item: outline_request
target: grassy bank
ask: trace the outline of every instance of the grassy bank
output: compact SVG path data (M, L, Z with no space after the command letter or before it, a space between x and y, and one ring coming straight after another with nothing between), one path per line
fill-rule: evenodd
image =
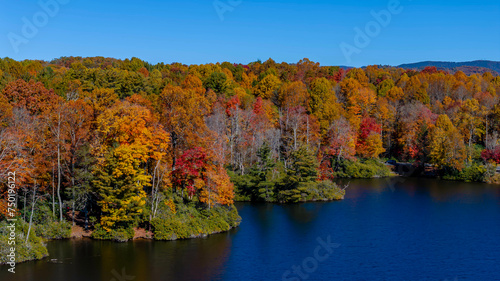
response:
M187 201L178 196L174 195L172 200L166 200L161 203L155 215L149 221L149 214L144 214L143 218L137 218L136 224L132 224L127 227L118 227L107 231L102 228L100 224L96 223L91 237L95 239L110 240L124 242L134 238L134 228L138 227L151 230L152 234L149 238L157 240L169 240L184 239L202 237L212 234L227 231L239 225L241 220L236 209L233 205L229 206L222 206L220 205L209 208L197 201Z
M155 240L171 240L192 238L203 237L212 234L227 231L234 227L237 227L241 223L241 218L238 214L235 206L221 206L209 209L200 210L193 205L182 205L176 210L168 210L152 220L153 231Z
M377 159L369 159L365 160L361 159L355 161L353 160L342 159L338 161L336 159L332 159L328 166L330 167L324 169L325 175L329 178L335 179L336 178L363 178L361 179L373 178L388 177L393 175L390 168Z
M496 174L496 165L484 164L472 162L468 164L464 167L460 169L449 167L445 167L439 171L439 174L442 179L448 180L468 182L479 182L495 184L500 184L500 174Z

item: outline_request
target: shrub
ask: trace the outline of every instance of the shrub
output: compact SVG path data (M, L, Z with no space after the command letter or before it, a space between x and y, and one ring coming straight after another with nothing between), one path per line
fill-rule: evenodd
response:
M316 188L311 190L310 193L311 194L313 199L311 200L339 200L344 198L345 192L345 191L338 187L337 184L336 184L331 181L327 180L325 181L321 181L316 184Z
M486 182L492 184L500 184L500 174L496 174L491 176L486 179Z
M336 160L331 166L335 168L332 175L336 178L370 178L385 177L390 176L391 172L387 166L380 162L374 159L369 159L365 161L361 161L342 160L338 162Z
M292 203L312 201L322 201L339 200L344 198L345 192L339 188L336 184L328 180L327 181L313 182L303 182L299 183L291 188L279 191L278 197L278 201L284 203Z
M39 224L34 227L34 228L36 235L42 237L46 239L63 239L70 238L71 234L71 223L66 221L60 222L54 222L50 221L45 224Z
M486 178L486 174L487 170L485 166L475 163L473 163L460 170L453 168L447 167L442 171L443 175L443 179L448 180L452 180L470 182L485 182Z
M32 228L27 244L26 241L26 234L27 234L29 225L20 218L16 222L16 259L16 263L33 260L41 259L49 255L42 238L36 236ZM7 228L8 224L5 220L0 223L0 264L5 264L8 260L7 254L9 254L11 245L8 244L8 238L10 234L10 230Z
M135 233L132 227L125 228L121 227L108 231L104 230L100 224L96 224L94 230L92 234L92 238L102 240L110 240L118 242L125 242L131 239L133 239Z
M226 231L234 227L238 226L241 220L235 207L220 206L209 209L198 209L192 205L179 204L175 214L167 210L163 207L158 216L151 221L154 232L154 238L157 240L169 240L193 238Z
M492 161L496 163L496 164L500 164L500 146L498 146L493 149L486 149L481 153L481 157L482 157L484 161Z

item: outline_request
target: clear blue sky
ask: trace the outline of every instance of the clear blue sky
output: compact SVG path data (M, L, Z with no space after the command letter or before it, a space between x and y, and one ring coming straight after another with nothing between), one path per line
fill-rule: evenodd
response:
M17 0L0 0L0 57L10 57L18 60L27 59L41 59L48 60L64 56L100 56L120 58L137 57L150 62L179 62L190 64L227 61L244 63L271 58L278 62L296 62L305 57L325 65L347 65L360 66L372 64L386 64L395 65L426 60L461 61L483 59L500 61L500 0L477 1L401 0L402 12L393 15L388 25L380 28L365 46L355 45L355 27L363 29L374 19L370 11L388 10L389 0L327 1L243 0L220 17L212 0L162 1L154 0L136 1L60 0L59 10L44 18L44 11L37 1ZM27 29L23 36L23 17L33 24L33 16L39 26L37 32ZM342 42L356 48L359 52L351 54L349 61L340 48ZM233 4L239 2L234 0L219 0L219 3ZM17 53L11 41L17 43Z

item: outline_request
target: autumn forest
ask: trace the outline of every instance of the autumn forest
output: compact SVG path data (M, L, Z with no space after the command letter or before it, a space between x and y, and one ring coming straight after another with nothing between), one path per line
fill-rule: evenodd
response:
M227 230L239 224L240 219L233 205L234 201L293 202L342 199L346 191L334 182L340 178L365 178L395 176L394 168L384 162L410 163L416 172L412 176L430 176L463 181L500 182L496 169L500 161L500 77L487 73L467 75L460 71L453 73L431 67L418 71L392 67L374 66L348 69L326 66L304 59L295 64L256 61L247 65L228 63L198 65L168 64L151 64L136 58L121 60L99 57L64 57L50 61L0 59L0 178L7 179L7 172L15 172L18 198L18 215L33 232L30 239L68 237L73 224L93 231L92 238L125 241L134 237L133 229L142 228L156 239L165 240L194 237ZM0 202L1 216L7 216L9 202L5 199ZM6 183L0 191L6 196ZM51 222L45 226L36 226L42 222Z

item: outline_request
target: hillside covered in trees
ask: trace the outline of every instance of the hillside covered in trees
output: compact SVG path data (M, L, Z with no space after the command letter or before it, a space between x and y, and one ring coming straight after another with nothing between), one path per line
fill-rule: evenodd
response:
M499 182L494 170L500 162L500 77L487 73L467 76L463 72L449 73L431 67L418 71L372 66L347 70L337 67L324 67L305 58L296 64L257 61L247 65L224 63L188 66L178 63L153 65L136 58L121 60L99 57L88 58L64 57L50 62L29 60L19 62L8 58L0 59L0 173L3 180L9 172L15 172L20 214L27 222L31 215L34 222L53 221L52 232L40 229L37 234L52 233L59 238L67 236L67 226L60 230L65 220L80 219L94 228L94 238L126 240L133 236L132 226L152 230L156 239L186 238L226 230L238 224L239 218L233 206L234 199L280 202L342 199L344 191L331 182L336 178L389 176L389 171L381 159L415 162L416 167L431 163L443 178L459 180ZM6 214L7 201L0 203L2 214ZM8 192L4 185L1 192Z
M500 62L496 61L478 60L477 61L461 62L453 62L431 61L417 62L419 63L404 64L397 66L406 69L412 69L420 71L428 67L435 67L439 70L454 72L461 71L468 75L477 74L475 73L482 74L488 72L494 75L498 75L500 72Z

